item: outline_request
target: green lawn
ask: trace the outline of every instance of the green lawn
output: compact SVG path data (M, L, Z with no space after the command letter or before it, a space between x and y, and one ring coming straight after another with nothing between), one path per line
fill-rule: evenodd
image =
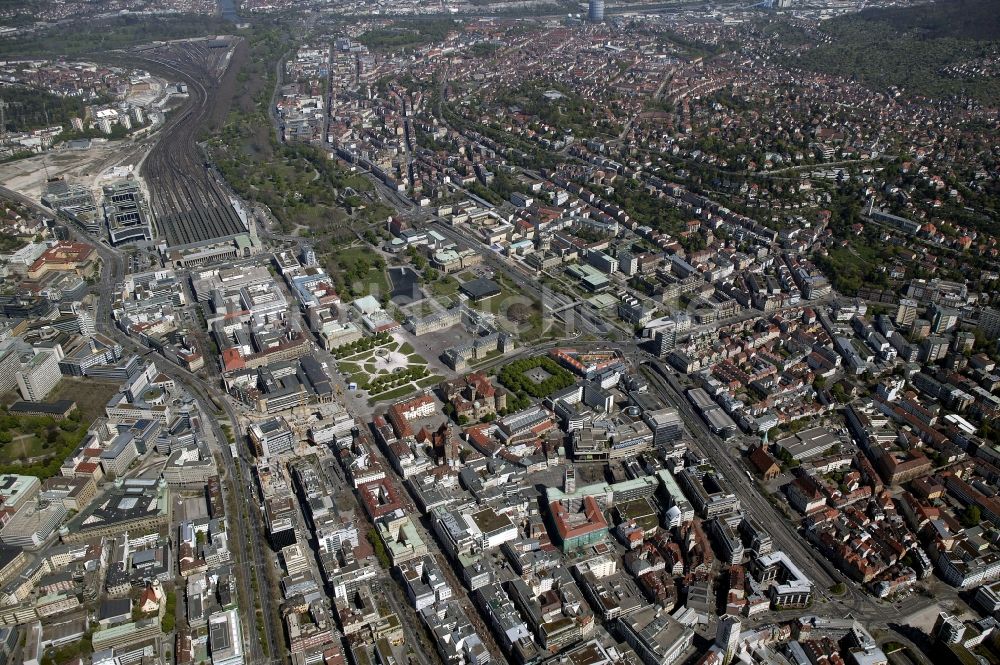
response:
M23 432L17 427L17 433L13 435L14 439L9 443L3 444L0 448L0 464L9 465L19 463L19 460L29 459L48 454L47 448L43 448L45 441L41 438L32 434Z
M451 296L458 292L461 283L453 277L449 276L445 276L440 279L435 281L428 285L431 294L438 297Z
M75 410L68 419L59 421L47 416L15 416L4 411L0 412L0 473L17 473L37 476L44 479L58 474L60 465L67 455L78 446L85 436L91 420L84 420L81 410Z
M509 288L505 284L500 283L501 290L500 294L479 302L473 303L473 307L481 311L485 311L495 314L499 314L507 309L514 297L527 300L520 295L520 293Z
M336 277L339 287L342 283L349 294L356 297L363 295L374 295L378 298L392 291L385 270L385 263L381 256L368 246L353 246L351 247L333 247L329 252L325 252L322 258L323 263L330 273Z
M410 394L416 390L412 384L408 384L398 388L372 396L369 400L370 403L374 403L380 401L384 401L402 398Z
M444 377L437 375L432 375L416 381L419 388L427 388L438 384L444 381Z
M87 378L63 377L50 394L46 397L46 401L54 401L64 399L70 399L76 402L77 406L81 413L81 421L89 424L92 420L106 415L105 408L108 402L118 391L120 384L116 382L99 382Z
M338 369L349 381L360 384L368 380L369 374L363 370L361 366L353 363L338 363Z

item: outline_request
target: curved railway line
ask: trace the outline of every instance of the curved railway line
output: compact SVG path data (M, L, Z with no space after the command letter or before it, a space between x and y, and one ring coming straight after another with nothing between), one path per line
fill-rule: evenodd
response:
M233 236L247 230L237 214L227 194L206 169L196 146L197 133L211 117L219 101L211 93L222 87L231 56L242 44L220 46L216 43L203 40L168 43L145 48L130 54L132 61L187 84L189 100L161 131L161 137L144 161L141 172L150 189L152 209L159 238L164 239L169 247L185 246Z
M158 237L171 247L202 243L247 232L223 186L204 165L195 142L197 134L212 118L217 110L228 108L233 79L226 76L232 58L245 44L201 40L167 43L144 47L123 54L130 62L188 86L189 100L168 119L142 165L141 173L149 188ZM256 571L256 587L246 573L239 576L240 613L247 650L244 661L250 665L280 665L287 662L287 653L280 630L275 626L276 609L267 575L270 565L265 549L266 535L262 515L257 514L249 496L250 476L245 459L250 459L248 449L232 456L230 447L224 447L221 456L225 466L223 477L231 488L234 533L240 543L235 566ZM231 407L222 403L230 420L238 428L239 421ZM212 393L199 390L192 383L191 388L203 396ZM215 436L223 446L225 442L220 430Z

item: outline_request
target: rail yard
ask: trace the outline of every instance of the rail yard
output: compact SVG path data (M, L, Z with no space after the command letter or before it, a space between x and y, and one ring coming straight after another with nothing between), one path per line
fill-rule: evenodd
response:
M161 71L186 84L189 100L162 129L160 139L151 150L143 164L141 174L150 189L158 236L170 247L188 246L234 236L246 232L246 227L237 214L227 193L206 168L196 145L197 132L213 115L217 106L228 104L228 95L219 94L232 87L232 81L226 75L232 57L237 50L245 47L239 38L216 38L218 39L174 42L144 47L132 54L135 62L144 64L152 70Z

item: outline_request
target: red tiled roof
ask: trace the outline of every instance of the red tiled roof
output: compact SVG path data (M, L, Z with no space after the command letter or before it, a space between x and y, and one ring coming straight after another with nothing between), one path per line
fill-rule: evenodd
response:
M245 368L245 361L236 348L229 348L222 351L222 356L224 371L231 371Z
M584 535L595 531L608 529L608 524L602 512L595 499L590 495L583 498L583 510L586 521L574 526L569 525L569 512L562 502L557 501L550 503L550 508L556 528L562 541Z

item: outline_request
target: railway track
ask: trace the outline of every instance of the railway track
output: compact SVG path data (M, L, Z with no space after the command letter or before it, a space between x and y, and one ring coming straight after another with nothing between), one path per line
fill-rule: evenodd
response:
M143 162L141 173L149 188L158 237L173 247L205 242L246 232L221 184L206 169L196 144L196 136L220 104L228 108L229 97L218 89L232 83L226 76L232 48L209 48L206 42L189 41L156 45L125 53L131 65L137 64L172 80L187 83L189 98L187 103L167 120L160 132L160 137ZM250 575L239 576L244 641L248 648L245 660L250 665L281 665L287 662L287 654L279 627L272 589L263 574L271 565L264 551L260 522L242 507L243 485L248 481L239 461L227 455L230 449L223 447L223 458L227 464L227 476L233 484L238 507L233 524L246 562L261 574L254 589ZM231 420L236 415L228 408ZM221 431L216 436L222 443Z
M133 61L187 84L189 99L180 112L161 131L161 137L144 161L141 172L151 191L151 204L158 235L171 247L190 245L228 237L245 232L246 228L236 213L228 196L206 170L196 144L197 134L214 112L217 101L211 93L222 85L228 67L230 48L210 48L206 42L191 41L165 44L131 54Z

